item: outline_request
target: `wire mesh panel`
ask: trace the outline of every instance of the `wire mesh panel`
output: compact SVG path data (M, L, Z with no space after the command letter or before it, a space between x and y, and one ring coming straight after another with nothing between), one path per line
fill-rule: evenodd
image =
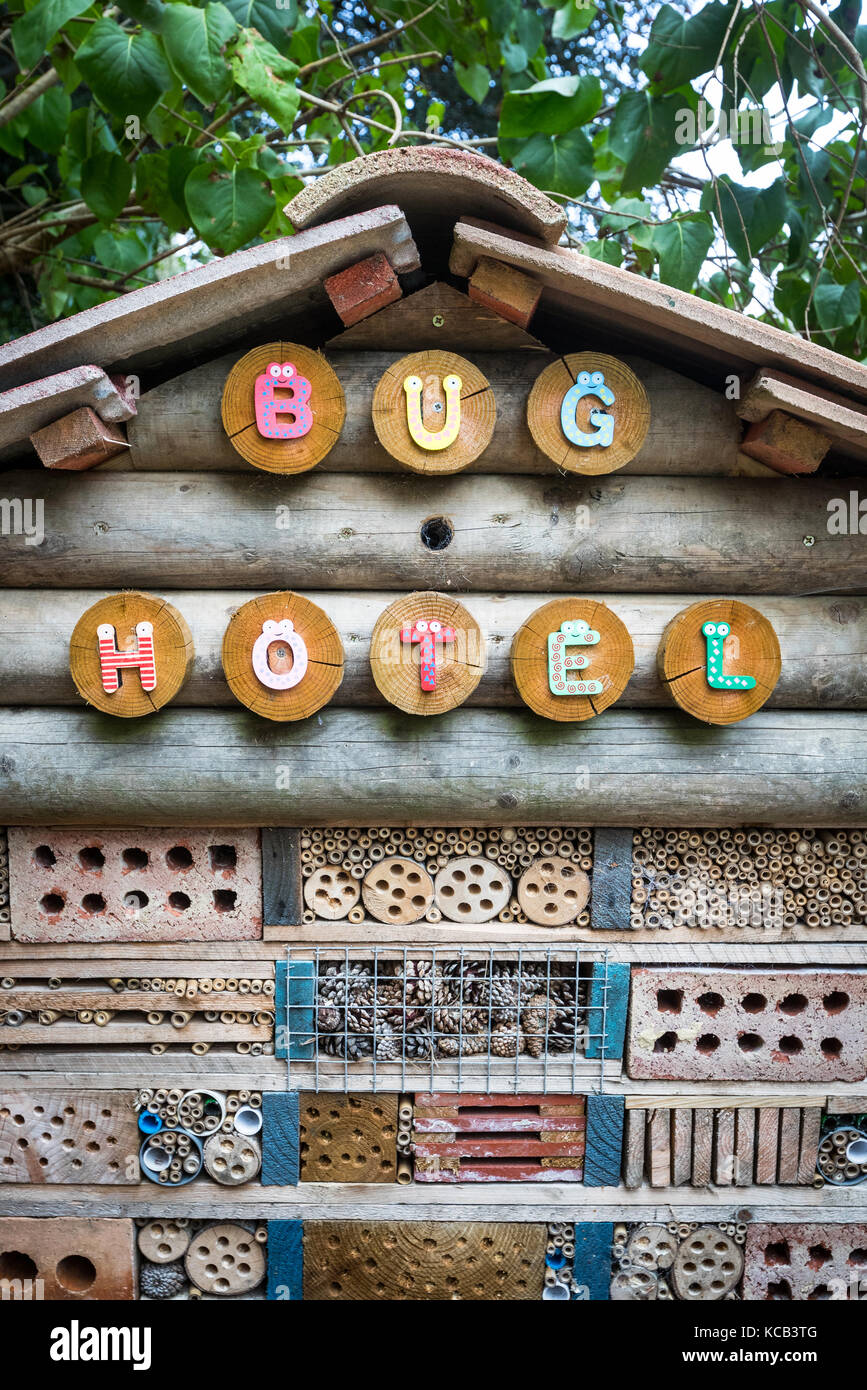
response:
M606 1066L607 986L608 952L582 947L467 946L459 948L371 946L288 948L288 1013L278 1024L288 1061L290 1089L339 1090L441 1090L475 1092L572 1092L579 1083L602 1086L604 1076L620 1064ZM591 970L595 975L592 1009L588 1000Z

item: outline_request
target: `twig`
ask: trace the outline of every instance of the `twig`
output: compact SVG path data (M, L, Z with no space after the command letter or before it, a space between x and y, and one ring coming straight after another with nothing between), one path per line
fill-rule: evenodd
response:
M299 71L297 78L301 79L338 58L345 60L361 52L365 52L383 45L393 38L406 32L438 7L439 0L434 0L427 8L401 25L383 33L368 41L363 41L337 53L333 53L304 66Z

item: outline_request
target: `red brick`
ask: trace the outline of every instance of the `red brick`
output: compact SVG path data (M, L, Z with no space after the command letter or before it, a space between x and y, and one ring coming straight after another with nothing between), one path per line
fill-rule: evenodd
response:
M46 1301L124 1301L135 1299L134 1252L134 1229L132 1220L76 1218L15 1218L0 1218L0 1279L22 1277L42 1281L43 1288L34 1290L37 1299L43 1296Z
M104 462L128 448L126 436L122 426L103 421L90 406L84 406L31 434L30 440L45 467L54 470L82 471Z
M674 968L665 970L637 969L632 971L627 1071L632 1078L684 1080L755 1080L780 1082L859 1080L867 1068L867 972L811 971L694 970Z
M524 329L528 327L538 305L542 290L541 284L520 270L488 257L481 257L468 283L468 293L470 299Z
M867 1224L799 1224L754 1224L749 1226L746 1239L743 1295L744 1301L764 1301L774 1299L808 1300L818 1292L819 1296L839 1301L867 1298Z
M34 942L198 941L259 939L262 928L261 860L258 830L210 829L96 828L27 827L9 829L10 883L13 939Z
M747 455L784 474L809 474L816 471L832 443L831 438L806 422L775 409L763 420L750 425L740 446Z
M349 327L401 298L402 292L399 282L387 258L381 252L375 254L326 279L323 285L327 294L345 327Z

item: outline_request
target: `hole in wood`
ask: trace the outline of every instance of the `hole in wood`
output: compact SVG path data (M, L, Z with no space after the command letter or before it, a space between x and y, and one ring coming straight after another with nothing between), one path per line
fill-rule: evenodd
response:
M78 1293L83 1292L92 1286L96 1278L96 1270L91 1260L81 1255L69 1255L61 1259L56 1266L56 1276L59 1283L67 1290Z
M78 860L81 867L87 871L97 871L103 868L105 861L105 857L101 850L95 846L86 846L79 851Z
M125 867L125 871L140 871L145 869L149 863L149 856L147 852L137 847L131 847L124 850L122 854L122 859Z
M106 905L104 897L98 893L91 893L84 896L81 905L83 910L89 915L93 915L101 913L105 911Z
M822 1052L825 1057L829 1059L838 1058L842 1053L842 1042L836 1038L826 1038L821 1040L820 1047Z
M170 849L166 854L166 862L169 868L177 872L187 871L193 864L193 858L192 854L188 848L184 846L178 845Z
M793 1035L786 1035L779 1040L779 1051L788 1056L793 1056L799 1054L803 1049L803 1044L801 1040Z
M718 1036L711 1034L705 1034L700 1037L696 1043L697 1050L704 1055L711 1055L720 1045L720 1040Z
M796 1015L805 1009L808 1001L804 995L799 993L795 993L785 997L779 1004L780 1011L787 1015L792 1016Z
M445 517L434 517L423 522L420 531L421 540L424 546L432 551L442 551L450 545L454 536L454 530L450 522Z
M738 1036L738 1045L742 1051L749 1053L759 1050L764 1044L764 1040L757 1033L745 1033Z
M679 990L657 990L657 1006L659 1011L676 1014L681 1012L683 997L683 991Z
M697 1002L700 1008L709 1015L715 1016L724 1005L724 998L717 992L709 991L698 997Z
M56 857L51 848L46 845L40 845L35 848L33 854L34 862L40 867L48 869L52 868L56 863Z
M767 1000L765 996L759 993L749 993L742 999L742 1007L746 1013L755 1014L761 1012L767 1007Z
M191 904L191 900L188 895L182 892L171 892L168 897L169 906L176 911L182 912L188 910Z
M48 915L56 915L62 912L65 905L65 899L60 894L50 893L43 896L40 902L41 909Z
M235 870L237 863L237 851L233 845L214 845L209 847L208 853L212 871L229 870Z
M38 1274L37 1266L31 1257L25 1253L13 1250L0 1253L0 1279L34 1280Z
M783 1240L768 1244L765 1248L764 1256L765 1264L771 1266L789 1265L791 1261L791 1251L788 1241Z
M823 997L823 1005L827 1012L834 1014L842 1012L849 1005L849 996L845 992L839 991L834 991Z
M230 912L235 909L237 894L234 890L213 890L213 902L215 910L222 913Z
M677 1044L678 1040L677 1034L673 1031L662 1034L655 1040L653 1049L654 1053L668 1053L673 1052Z

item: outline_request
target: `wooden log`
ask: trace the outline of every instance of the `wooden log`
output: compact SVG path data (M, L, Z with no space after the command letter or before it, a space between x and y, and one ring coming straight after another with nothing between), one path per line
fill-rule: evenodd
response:
M758 1115L755 1178L756 1184L771 1184L776 1182L781 1112L777 1108L760 1109Z
M120 726L91 712L24 709L0 713L0 822L10 824L258 825L271 823L365 825L398 819L416 825L605 823L673 826L781 824L864 825L863 787L867 779L863 717L857 714L761 714L714 734L714 777L709 780L707 742L686 737L682 716L611 711L590 752L581 727L550 725L512 711L453 711L437 724L437 742L420 746L418 725L387 712L324 710L313 724L251 726L250 715L218 711L167 711L147 725ZM107 759L122 767L108 805L104 791ZM577 790L575 769L593 756L593 776ZM340 766L335 768L334 747L344 748ZM436 750L436 776L426 775Z
M713 1155L714 1112L709 1109L696 1109L693 1113L693 1141L691 1186L696 1187L705 1187L710 1186Z
M867 410L830 391L771 368L761 368L743 389L741 397L735 408L738 416L748 422L763 421L776 409L805 421L831 437L833 448L851 457L867 460Z
M799 1164L801 1115L798 1110L784 1109L781 1114L777 1181L781 1184L796 1184L799 1180Z
M798 1184L812 1184L815 1176L822 1120L822 1108L817 1106L807 1106L801 1112L801 1128L799 1162L797 1178Z
M220 422L220 403L225 378L236 359L234 355L221 357L156 386L141 396L138 415L128 426L129 451L107 465L108 470L173 471L179 469L234 471L248 467L231 445ZM628 356L623 359L643 381L651 407L650 427L642 449L625 467L625 474L739 475L740 422L722 392L713 391L649 360ZM468 355L489 382L496 402L497 420L490 446L469 466L471 472L554 475L553 462L537 448L527 427L526 404L533 383L551 358L545 351L515 351L512 343L499 343L486 324L484 342L479 343L477 327L469 334L450 331L452 313L439 314L435 303L433 317L443 317L444 346ZM425 339L411 327L408 339L399 329L387 351L338 351L340 339L327 347L345 395L347 414L340 437L318 467L319 472L404 472L404 468L380 445L373 424L371 409L375 387L397 353L433 346L427 338L432 317L425 313ZM388 311L368 321L370 329L388 316ZM402 314L414 302L411 298L400 305ZM357 335L365 324L350 331Z
M511 666L513 682L523 702L536 713L546 718L563 722L578 722L592 718L616 702L625 689L634 668L634 649L628 630L616 614L603 604L578 597L549 602L533 612L515 635L511 649ZM570 670L569 661L589 656L589 669ZM589 652L576 652L576 645L584 635L595 643ZM581 636L573 636L575 622L583 629ZM557 645L551 650L555 634L570 634L557 639Z
M450 595L428 591L409 594L392 602L378 618L370 639L370 668L379 693L391 705L411 715L436 715L457 708L472 694L481 679L485 663L485 641L478 623L458 600ZM432 622L438 624L436 635L431 627Z
M402 294L401 286L386 256L380 252L355 263L325 280L323 287L335 310L345 327L351 326L400 299Z
M713 1183L718 1186L729 1186L733 1184L735 1163L735 1112L731 1109L716 1110L715 1119L713 1161Z
M656 1113L671 1115L671 1151L672 1155L671 1180L673 1186L689 1185L691 1175L693 1151L692 1131L693 1127L693 1113L690 1108L680 1107L672 1111L661 1110Z
M750 425L741 443L741 451L781 473L800 475L815 473L833 441L829 435L802 421L779 410L774 410L764 419Z
M342 387L333 369L322 354L300 344L280 341L259 345L234 362L226 378L221 401L222 426L233 449L256 468L281 475L295 475L312 469L333 447L342 430L346 409ZM271 422L277 438L266 437L257 424L257 380L273 376L272 368L285 366L287 371L276 376L276 385L299 411L307 409L306 429L300 415L285 414L292 433L291 437L277 434L277 420Z
M671 1113L664 1110L658 1111L649 1111L648 1140L649 1177L651 1187L666 1188L670 1186L672 1181L671 1162L672 1157L671 1144Z
M646 1121L647 1113L644 1109L625 1109L625 1116L623 1181L626 1189L638 1189L644 1182Z
M304 908L300 859L300 836L297 830L286 827L262 828L263 909L263 922L272 926L296 925L302 922Z
M5 583L27 587L108 586L183 587L189 582L191 556L203 558L199 572L206 588L241 586L269 592L276 572L287 588L436 589L444 574L444 550L419 544L422 527L432 516L430 483L420 478L328 476L315 472L293 481L263 475L254 482L217 474L117 475L7 474L0 482L4 496L42 499L51 522L51 546L32 546L19 534L5 537ZM453 535L448 547L448 570L465 589L509 591L519 573L524 591L675 593L687 582L696 592L751 593L834 590L838 596L867 587L867 550L860 535L827 536L808 548L803 537L817 533L839 483L803 479L792 489L747 479L734 490L725 481L708 479L488 479L456 477L437 481L435 514L446 519ZM130 517L135 515L135 545L130 545Z
M406 356L386 367L373 393L372 420L382 449L414 473L437 476L461 471L484 452L492 440L496 419L496 399L489 382L474 362L449 351L431 350Z
M658 670L677 706L706 724L722 725L740 721L755 713L767 700L779 678L782 663L779 641L770 621L756 609L728 598L695 602L678 614L665 628L658 651Z
M76 688L87 704L107 714L126 719L138 718L158 711L176 696L187 678L194 654L192 634L182 614L165 600L137 591L129 591L107 596L87 609L75 626L69 642L69 669ZM111 632L111 647L118 652L140 654L144 657L142 667L123 670L115 677L117 688L112 692L106 691L98 629L105 624ZM138 624L148 622L151 629L149 640L137 637ZM142 640L151 641L150 680L148 676L148 658L142 647ZM148 688L155 673L155 686Z
M767 708L867 708L867 667L860 655L867 647L867 599L829 598L761 598L761 608L779 636L783 660L780 678L767 703ZM77 704L78 698L68 670L68 637L81 615L99 594L83 590L0 590L0 705ZM186 706L236 706L220 661L221 645L231 615L249 596L241 590L167 592L166 597L185 617L193 634L195 654L190 675L175 703ZM336 627L345 652L344 678L331 704L346 708L383 704L369 667L370 642L375 623L394 595L316 591L303 596L323 608ZM485 636L487 660L480 682L467 699L466 705L492 707L521 706L510 676L510 646L516 632L538 605L537 594L488 595L472 594L461 598ZM657 670L657 647L666 624L690 602L689 598L616 595L605 601L628 629L635 650L636 668L619 702L619 708L669 707L671 700ZM601 882L598 871L609 849L598 850L594 888Z
M583 352L570 354L546 367L534 384L527 402L528 427L536 445L557 467L571 473L594 476L619 470L638 454L647 436L650 420L650 405L642 381L624 362L602 353ZM576 406L572 408L570 394L575 387L588 393L579 395ZM598 444L588 441L599 436ZM576 442L586 436L588 443Z
M522 272L489 258L481 258L468 282L468 294L470 299L524 329L528 328L541 296L541 285Z
M29 435L30 440L44 466L50 470L83 471L102 463L128 449L127 438L122 425L107 422L100 418L90 406L83 406Z
M221 658L226 680L236 698L254 713L276 722L306 719L332 699L342 680L344 652L340 637L324 609L294 592L278 592L252 599L234 611L223 636ZM295 685L282 686L283 677L290 679L303 662L303 673Z

